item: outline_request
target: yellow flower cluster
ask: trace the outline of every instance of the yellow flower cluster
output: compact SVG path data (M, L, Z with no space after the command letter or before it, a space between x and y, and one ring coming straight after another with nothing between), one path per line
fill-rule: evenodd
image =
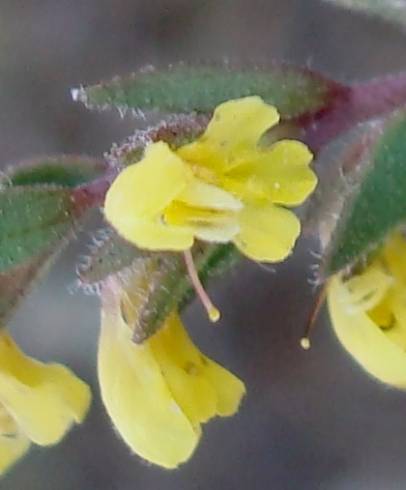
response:
M245 390L244 385L238 378L200 352L189 337L177 314L173 313L159 331L140 346L132 341L133 327L137 310L137 289L131 279L121 286L111 278L109 287L105 287L103 294L102 323L98 356L98 374L103 402L116 428L129 447L142 458L166 468L175 468L191 456L201 436L201 424L216 416L229 416L236 412Z
M295 206L303 202L316 186L317 178L309 168L312 156L305 144L291 140L282 140L271 145L261 144L260 140L266 131L279 122L278 111L258 97L252 96L223 103L216 108L212 119L203 135L196 141L174 150L162 141L148 146L141 161L124 169L110 187L105 202L104 212L107 219L123 237L143 249L158 250L185 250L191 247L195 238L210 242L223 243L232 241L245 255L255 260L274 262L284 259L290 252L300 232L300 222L287 207Z
M27 356L21 351L7 332L3 329L0 333L0 475L4 473L12 464L25 454L32 442L44 446L57 444L74 423L81 423L86 415L90 402L91 396L89 387L64 366L57 364L44 364Z
M396 231L386 242L382 248L372 259L369 264L347 280L340 274L332 278L328 287L328 304L334 330L342 344L366 371L381 381L400 388L406 388L406 238Z
M318 180L309 167L312 157L307 147L298 141L284 140L268 145L260 138L279 121L278 111L258 97L248 97L222 103L216 110L204 134L196 141L174 150L162 141L147 146L142 161L123 169L107 193L104 212L107 219L124 238L144 249L188 251L195 239L218 243L233 242L242 253L255 260L273 262L282 260L290 253L300 232L300 222L289 208L301 204L314 188ZM166 468L173 468L190 458L201 436L201 425L215 416L228 416L235 413L245 392L244 384L235 376L199 351L189 337L176 312L170 315L161 329L141 345L133 344L133 316L137 311L137 289L130 279L125 284L113 282L118 278L110 277L103 291L102 321L98 357L98 372L103 401L116 428L130 448L143 458ZM0 332L0 475L26 452L31 442L42 445L54 444L60 440L73 423L82 421L90 403L90 388L66 368L57 364L44 364L24 355L6 332ZM331 287L349 289L339 282Z

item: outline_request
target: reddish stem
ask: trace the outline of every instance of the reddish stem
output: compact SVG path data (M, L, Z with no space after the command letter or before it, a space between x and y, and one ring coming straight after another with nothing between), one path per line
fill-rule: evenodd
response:
M72 195L72 199L77 210L82 213L84 209L93 207L102 206L107 192L112 183L119 171L119 169L111 169L98 179L97 179L87 184L81 186L73 190Z
M313 150L317 150L340 133L361 122L382 116L406 105L406 71L400 74L381 77L365 82L352 84L336 98L328 108L309 118L299 121L304 130L303 139Z

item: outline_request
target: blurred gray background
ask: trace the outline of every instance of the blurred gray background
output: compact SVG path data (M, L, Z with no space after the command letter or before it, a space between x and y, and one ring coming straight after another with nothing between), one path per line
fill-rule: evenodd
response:
M115 435L98 396L95 361L98 326L98 299L67 291L74 282L74 260L76 253L85 253L86 234L81 235L40 288L30 295L12 322L13 333L28 352L41 359L63 361L94 386L94 400L89 418L55 448L36 448L0 482L2 490L234 490L246 489L305 490L406 489L406 394L385 388L364 375L345 354L331 333L326 313L322 312L310 352L304 352L297 346L313 296L308 281L312 260L309 251L315 244L301 242L294 257L271 272L251 263L245 263L215 286L211 293L224 312L220 327L210 327L199 304L191 305L185 316L194 339L205 352L234 371L247 382L248 394L237 417L215 421L205 427L203 439L191 462L170 473L139 461ZM390 26L313 0L165 0L0 0L0 167L37 155L60 153L84 153L98 156L141 124L129 118L121 120L117 113L91 113L71 101L69 88L132 71L141 65L184 60L195 62L228 57L253 61L276 59L307 65L339 79L350 81L405 69L405 35Z

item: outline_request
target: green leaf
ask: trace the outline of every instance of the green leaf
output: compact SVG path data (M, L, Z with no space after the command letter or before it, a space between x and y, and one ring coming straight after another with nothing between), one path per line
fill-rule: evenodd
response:
M51 265L72 237L86 215L87 208L77 205L73 191L67 188L56 188L48 186L37 186L31 187L20 186L3 189L0 193L0 323L3 327L19 303Z
M371 148L381 134L383 127L383 123L375 121L356 125L353 129L339 137L323 148L318 155L314 165L318 178L318 184L315 191L305 205L305 210L302 222L304 233L319 235L323 250L329 245L332 233L337 225L337 221L341 216L344 205L352 196L357 189L366 169L371 162Z
M148 251L141 250L136 247L122 238L111 228L107 228L97 235L94 239L95 244L91 246L91 252L84 263L79 265L77 271L79 281L82 286L96 284L104 280L110 275L133 265L136 259L147 257L151 255Z
M6 272L0 273L0 328L5 326L7 322L20 302L33 287L40 277L41 273L43 274L56 256L58 251L53 254L51 250L37 255L31 258L20 265L7 270Z
M406 27L406 4L405 4L398 0L324 0L330 3L333 3L351 10L362 12L368 15L373 15L398 25L404 28Z
M68 243L91 205L91 201L84 199L82 195L75 193L75 187L86 183L90 183L102 175L106 170L106 165L103 161L82 157L62 156L43 158L10 167L1 175L0 188L0 322L3 327L20 302Z
M378 245L392 229L406 220L406 116L404 112L389 119L384 126L378 129L381 135L376 144L371 147L368 162L360 176L360 183L352 188L352 197L348 199L333 234L327 254L325 268L327 274L334 273L355 262Z
M102 160L79 156L55 156L37 159L11 166L2 174L2 184L18 186L42 184L52 184L67 187L73 187L84 184L101 176L106 170L106 163Z
M33 256L37 256L55 247L69 235L80 216L70 189L42 187L11 187L0 192L0 273L17 266L23 265L24 261L28 260Z
M167 113L189 113L195 111L199 113L210 113L219 104L227 100L252 95L259 95L267 102L276 106L284 118L295 118L314 114L331 105L337 97L346 93L346 88L308 71L286 66L274 66L264 69L236 69L226 66L206 66L194 67L181 64L162 70L150 69L138 72L125 79L116 78L110 82L71 90L73 98L82 102L89 108L107 108L116 107L122 112L128 109L145 111L158 110Z

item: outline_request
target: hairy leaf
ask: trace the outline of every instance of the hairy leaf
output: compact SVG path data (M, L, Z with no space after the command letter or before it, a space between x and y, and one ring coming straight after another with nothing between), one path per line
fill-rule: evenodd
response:
M7 189L0 193L0 272L4 272L8 268L17 266L34 255L40 254L64 238L70 231L75 221L75 208L70 191L64 189L16 187Z
M141 250L125 240L116 233L111 227L103 230L94 240L95 243L91 246L91 251L85 263L78 266L77 271L79 280L82 285L91 284L96 284L102 281L112 274L120 271L132 265L136 259L147 257L151 255L148 251Z
M275 105L284 118L293 118L315 114L331 105L336 98L346 93L345 87L307 71L291 67L275 65L265 69L256 68L239 69L226 66L207 66L195 67L179 64L163 70L153 69L143 70L125 79L116 78L110 82L72 90L73 98L84 103L90 108L108 108L115 107L123 111L128 109L145 111L158 110L167 113L189 113L195 111L201 113L209 113L220 103L230 99L253 95L259 95L267 102Z
M57 156L38 159L10 167L0 175L0 321L3 326L25 295L50 265L73 236L89 208L93 205L86 193L86 188L79 187L80 192L76 192L76 187L85 184L90 184L104 174L108 165L101 160L72 156Z
M74 235L74 232L80 224L86 213L87 209L82 206L77 206L72 190L67 188L44 186L21 186L6 188L0 192L0 321L3 326L20 301L52 263L64 247Z
M314 166L318 177L318 184L315 191L305 205L305 211L302 221L304 233L319 235L322 248L324 251L329 243L333 232L341 215L344 205L356 190L360 180L363 176L366 168L371 163L371 150L381 133L383 126L383 121L374 121L360 124L333 141L320 152Z
M1 175L1 179L3 186L11 185L15 186L45 184L52 184L67 187L73 187L84 184L102 175L106 168L106 163L101 160L80 156L67 156L54 156L41 158L8 167L5 172Z
M140 276L140 282L146 283L143 275L147 274L148 286L144 300L141 304L136 324L134 328L133 338L135 342L141 343L158 330L162 325L169 313L175 309L182 310L194 296L194 291L187 275L181 254L170 254L155 254L145 259L144 263L137 265L135 269ZM205 284L213 276L220 275L239 259L239 254L233 245L203 245L199 244L194 247L193 254L200 279ZM145 262L149 265L145 267Z
M29 259L22 264L11 268L4 272L0 273L0 328L4 326L24 296L31 290L41 274L45 273L46 269L52 262L52 260L59 250L54 252L48 250Z
M382 133L377 142L370 150L369 160L365 170L360 177L360 184L353 187L352 197L347 200L332 237L327 255L325 268L327 274L336 272L354 262L381 242L389 231L406 220L406 168L405 164L406 154L406 116L404 112L387 120Z

